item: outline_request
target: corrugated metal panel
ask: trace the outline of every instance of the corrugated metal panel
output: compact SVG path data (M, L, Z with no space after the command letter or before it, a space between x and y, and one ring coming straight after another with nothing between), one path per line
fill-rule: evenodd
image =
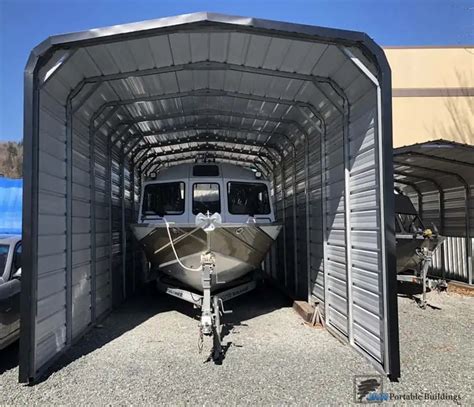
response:
M443 233L448 236L460 236L465 234L466 222L466 218L468 215L466 212L466 198L465 189L460 187L456 188L448 188L444 190L444 228Z
M382 283L383 279L381 224L380 191L379 165L380 165L378 133L375 125L377 118L375 87L366 93L372 97L363 99L365 105L358 104L358 109L353 115L349 129L350 133L349 155L350 159L350 178L349 182L350 194L351 264L352 270L351 283L351 295L353 319L352 333L354 342L378 361L383 363L384 343L383 331L381 327L384 316ZM364 111L363 115L357 112Z
M41 192L38 202L38 217L43 220L38 223L36 265L38 269L38 278L36 282L37 309L35 319L35 336L34 347L35 363L33 369L37 370L66 345L66 239L66 187L64 163L66 162L66 129L64 124L65 108L52 98L45 96L40 102L40 122L45 123L45 136L39 138L38 153L45 163L40 165L38 171L38 188ZM59 168L63 170L62 175L55 167L51 168L47 163L52 158L60 163Z
M89 140L87 128L79 122L73 122L74 129L72 133L72 161L71 165L72 169L71 189L72 193L71 202L72 213L70 222L72 227L70 239L72 239L71 246L72 267L70 280L71 300L72 340L82 334L90 324L92 320L91 310L92 306L91 287L91 220L92 213L90 202L91 191L90 186L91 177L90 173Z
M325 312L328 325L334 328L344 336L348 336L348 312L347 279L348 274L347 259L345 207L345 197L346 193L344 181L344 156L345 152L344 145L343 128L340 119L327 124L327 133L324 137L323 179L324 213L324 246L325 306Z
M96 318L102 317L112 306L112 292L111 271L110 267L112 255L110 244L111 228L111 213L109 205L109 179L110 177L108 151L108 142L105 136L96 135L94 138L94 168L95 206L94 210L95 216L93 220L95 227L95 263L95 309Z
M451 237L447 236L440 247L434 251L432 268L428 273L434 276L461 281L469 283L469 274L466 265L467 248L466 245L467 241L466 238L460 237ZM474 247L474 239L470 240L471 247Z
M310 230L310 277L312 294L315 296L317 301L321 303L321 310L324 311L324 270L323 247L323 225L321 221L323 212L322 203L322 193L321 189L322 185L321 176L322 178L321 165L321 136L313 130L309 139L309 155L308 159L309 163L308 167L309 185L309 200L311 204L309 209L310 219L308 226Z

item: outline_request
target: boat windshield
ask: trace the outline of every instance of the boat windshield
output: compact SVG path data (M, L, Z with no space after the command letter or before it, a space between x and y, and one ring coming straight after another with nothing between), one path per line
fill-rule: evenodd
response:
M424 228L424 227L420 219L417 215L411 214L398 214L398 217L402 226L403 230L404 231L408 233L415 233L422 232ZM399 227L397 224L397 232L399 231Z
M159 183L146 185L144 192L142 212L143 216L158 216L162 217L166 215L180 215L184 213L185 205L185 186L184 182L172 182L168 183Z
M0 244L0 277L4 274L6 266L8 254L9 252L9 245Z
M194 214L202 213L205 214L209 211L210 214L217 213L215 212L221 213L220 194L219 184L215 183L195 183L193 186L193 205L192 209Z
M240 215L247 214L251 216L258 215L270 214L270 205L267 185L263 183L231 182L227 184L229 214Z

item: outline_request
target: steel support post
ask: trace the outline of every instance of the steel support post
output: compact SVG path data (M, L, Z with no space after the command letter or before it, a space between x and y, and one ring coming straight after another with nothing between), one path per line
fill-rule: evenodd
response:
M121 241L122 263L122 290L123 300L125 300L127 296L127 235L125 209L125 166L124 147L123 143L121 147L120 164L120 187L121 209Z
M130 191L131 195L131 217L133 223L137 222L136 216L135 197L135 177L136 175L135 170L134 163L129 160L130 171L131 183ZM136 240L133 236L131 241L132 245L132 292L134 293L136 289Z
M311 221L310 216L310 204L309 169L309 139L308 135L305 135L304 142L304 159L305 193L305 211L306 233L306 262L307 284L307 300L309 304L313 303L312 298L311 275L311 256L310 252L311 248L310 235L311 237L310 228Z
M326 263L327 255L327 205L326 188L327 184L326 175L326 132L321 135L320 143L321 165L321 202L322 224L322 242L323 248L322 259L324 287L324 315L326 324L329 324L329 299L328 278L327 261Z
M72 103L72 99L68 99L66 110L66 188L66 343L69 347L72 342L73 307L72 295L72 252L73 248L72 239L73 228L72 215L72 188L73 166L73 124Z
M293 193L292 201L293 205L293 234L294 268L294 293L297 298L299 295L299 274L298 251L298 241L297 234L298 236L297 222L298 218L297 211L297 200L296 161L296 149L294 146L292 153L293 158L292 175L293 187L292 185Z
M352 286L352 234L351 214L350 191L350 173L351 165L350 161L351 157L350 147L349 124L349 112L347 108L346 114L342 118L343 139L344 181L344 216L345 232L346 260L346 279L347 299L348 327L347 325L349 342L354 346L353 325L353 309ZM384 243L382 239L381 243L382 247ZM345 102L343 106L347 107Z
M95 136L91 128L89 131L89 161L90 183L90 203L91 207L90 222L90 232L91 236L90 240L91 254L91 260L90 264L91 278L90 282L91 286L91 322L94 324L96 320L96 289L97 285L96 276L96 198L95 169Z
M286 186L285 181L285 160L283 157L282 163L280 168L281 172L281 177L282 199L283 225L282 229L283 235L283 247L284 269L284 282L286 288L288 284L287 256L287 251L286 228L286 194L285 190Z
M112 143L110 137L107 140L107 153L108 151L107 160L107 181L106 179L107 185L106 192L108 196L108 218L109 234L108 238L109 244L109 276L110 294L111 304L113 305L113 252L113 225L112 190Z

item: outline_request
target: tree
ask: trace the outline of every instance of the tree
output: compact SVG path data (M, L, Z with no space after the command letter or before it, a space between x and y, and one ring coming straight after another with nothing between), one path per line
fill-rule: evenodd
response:
M23 153L23 146L22 142L0 142L0 174L6 177L11 178L22 178Z

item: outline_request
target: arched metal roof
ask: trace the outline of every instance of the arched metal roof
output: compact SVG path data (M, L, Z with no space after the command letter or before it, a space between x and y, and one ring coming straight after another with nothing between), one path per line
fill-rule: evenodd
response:
M351 59L360 59L371 75L383 77L388 68L385 58L379 47L365 34L347 31L206 13L187 15L51 37L34 49L27 70L37 69L40 88L51 97L50 108L54 111L56 103L70 105L75 121L94 131L120 136L126 148L141 149L150 144L154 145L165 139L180 142L215 129L245 144L260 143L289 150L301 133L308 133L323 120L328 123L334 121L348 106L365 95L373 85L370 79ZM280 137L281 133L289 135L285 141ZM132 143L138 138L142 138L136 146ZM156 145L150 151L161 150Z

